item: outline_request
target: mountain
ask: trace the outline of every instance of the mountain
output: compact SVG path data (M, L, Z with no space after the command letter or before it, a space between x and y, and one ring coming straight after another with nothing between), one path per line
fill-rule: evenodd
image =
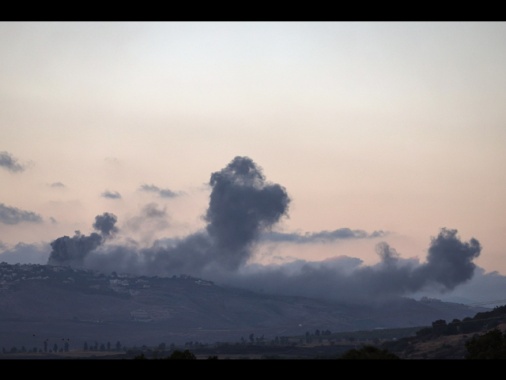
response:
M126 347L192 342L236 342L253 336L271 339L277 336L293 336L316 330L338 332L385 328L428 326L435 320L462 319L490 309L424 298L419 301L406 298L400 298L383 303L364 305L301 297L270 295L219 285L206 280L183 275L170 277L151 277L112 273L112 275L60 266L0 263L0 348L23 347L28 350L40 350L47 346L61 349L64 344L71 349L79 349L86 345L106 345Z

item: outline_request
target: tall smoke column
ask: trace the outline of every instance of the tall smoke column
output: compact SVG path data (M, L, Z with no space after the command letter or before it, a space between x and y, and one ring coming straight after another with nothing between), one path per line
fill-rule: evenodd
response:
M83 235L77 230L73 237L65 236L59 238L50 243L52 249L48 261L48 265L63 266L65 265L79 268L83 267L83 263L86 256L92 251L100 246L104 240L117 231L115 224L117 219L115 215L108 213L96 216L93 227L102 234L92 232L89 236Z
M213 241L219 260L226 268L234 270L247 261L251 253L250 249L262 230L268 229L287 213L290 200L285 189L280 185L266 183L265 178L260 169L250 158L237 156L222 171L211 173L210 184L212 188L209 205L205 218L208 224L206 229Z

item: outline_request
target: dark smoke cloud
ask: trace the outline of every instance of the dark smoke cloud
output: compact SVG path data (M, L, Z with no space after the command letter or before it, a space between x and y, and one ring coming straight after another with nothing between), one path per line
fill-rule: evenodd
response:
M104 214L96 216L93 228L100 232L100 234L94 232L87 236L80 233L80 231L75 231L74 237L64 236L59 238L50 243L52 249L48 261L48 265L55 265L70 266L78 268L84 267L84 260L88 254L97 248L108 238L119 230L115 226L117 219L114 214L104 213Z
M117 217L113 214L107 212L101 215L95 217L95 222L92 227L101 233L103 237L109 237L118 232L118 228L115 225L117 221Z
M59 238L50 243L52 249L48 261L48 265L63 266L70 266L76 268L82 268L83 266L84 259L88 253L97 248L103 242L103 237L97 233L92 233L88 236L82 235L78 230L73 237L65 236Z
M307 244L322 243L329 243L340 240L357 239L364 239L384 237L388 234L383 231L374 231L370 234L363 230L352 230L348 228L341 228L333 231L324 231L313 233L306 233L302 234L296 233L268 232L261 235L261 240L266 242L281 243Z
M55 239L49 262L68 265L80 265L86 268L102 271L128 272L139 275L151 275L168 276L185 274L225 284L276 294L299 295L357 302L374 299L378 301L392 297L405 296L426 289L449 291L471 279L476 267L473 261L481 253L481 246L475 238L466 243L461 241L455 230L445 228L430 242L426 262L421 262L417 259L405 259L384 241L375 247L380 261L374 265L365 265L359 258L339 257L318 262L300 260L278 265L262 265L249 263L262 234L269 234L281 240L307 243L343 239L353 239L383 236L381 231L369 234L359 230L341 229L329 232L310 233L300 236L296 234L272 234L270 230L283 216L287 216L290 200L285 189L280 185L267 182L260 168L248 157L236 157L222 170L212 173L209 182L211 189L209 205L204 217L207 224L204 229L185 237L159 240L147 248L140 249L135 243L119 245L106 240L117 219L107 213L97 218L94 227L103 234L92 233L89 237L78 234L72 238L66 237ZM153 205L143 210L145 220L163 218L166 212Z
M287 213L290 200L285 189L280 185L267 183L261 170L249 157L236 157L224 169L211 175L210 184L212 188L209 205L205 218L208 224L206 229L216 246L218 254L222 257L228 267L234 269L245 262L251 254L251 246L257 239L261 232L268 229Z
M165 198L170 198L177 197L179 194L169 189L162 189L154 185L149 185L145 184L140 187L141 191L157 193L160 197Z
M428 252L427 263L419 268L418 277L426 278L436 283L440 284L446 289L453 289L458 284L465 282L471 278L476 267L472 260L478 257L481 252L481 246L477 239L472 238L468 243L462 243L458 237L457 230L449 229L442 229L440 233L437 237L432 239L431 245Z
M7 206L0 202L0 222L5 224L12 225L24 222L37 223L41 223L43 220L40 215L30 211L21 210L17 208Z
M248 157L236 157L228 166L218 172L212 173L209 184L211 188L210 203L205 218L208 223L204 231L197 232L183 239L175 240L170 246L158 245L150 249L142 250L137 256L131 252L131 248L109 245L98 248L101 242L97 239L92 240L98 244L85 246L86 250L77 255L83 264L87 257L87 263L91 266L100 261L99 269L109 267L106 262L113 256L117 265L120 257L124 256L127 263L137 262L138 268L129 268L129 272L143 270L149 273L181 274L180 270L189 273L212 273L223 270L235 270L252 256L252 248L260 233L266 231L287 213L289 198L284 188L276 184L267 183L259 167ZM144 212L151 217L160 215L160 211L151 205ZM68 254L59 255L56 253L50 257L68 257Z
M102 197L112 199L121 199L121 197L120 193L116 191L115 192L107 191L109 190L105 191L101 194Z
M472 238L468 244L460 241L456 230L442 229L437 237L432 239L426 262L422 263L414 259L402 259L398 253L386 243L379 243L376 247L381 262L370 266L348 260L345 267L341 258L317 262L307 262L302 260L283 265L245 268L242 273L230 277L229 283L240 286L273 293L317 297L324 296L328 298L351 301L364 301L373 299L379 301L394 297L409 295L427 288L445 293L470 280L476 267L471 261L480 255L481 248L477 240ZM352 264L357 264L354 268Z
M129 267L129 271L139 272L143 270L147 273L161 275L182 274L205 275L233 271L246 263L253 253L252 249L260 233L266 231L287 213L289 198L284 188L276 184L267 183L259 167L248 157L236 157L223 170L211 174L209 184L211 188L210 203L204 219L208 222L205 230L197 232L183 239L173 240L167 245L158 245L148 249L141 250L138 256L132 248L104 246L88 257L87 265L106 268L112 265L110 258L114 257L114 263L122 262L131 265L135 263L134 267ZM124 256L124 261L119 259Z
M0 153L0 167L4 167L6 169L11 172L21 172L25 170L25 167L19 163L17 159L16 159L9 153L5 151L1 152Z

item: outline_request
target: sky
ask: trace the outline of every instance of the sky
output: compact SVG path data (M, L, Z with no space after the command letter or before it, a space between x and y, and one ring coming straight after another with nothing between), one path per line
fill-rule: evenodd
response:
M506 229L506 148L506 22L0 22L0 261L27 263L71 263L79 266L171 275L180 271L243 286L308 295L320 294L322 282L336 294L352 287L370 296L377 291L404 295L418 293L430 286L482 301L506 298L506 269L504 233Z

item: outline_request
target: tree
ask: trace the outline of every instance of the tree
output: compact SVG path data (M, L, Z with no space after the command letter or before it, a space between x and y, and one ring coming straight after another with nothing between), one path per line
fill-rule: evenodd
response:
M172 354L166 359L173 360L195 360L196 358L196 356L188 350L180 351L181 350L176 350L172 352Z
M388 351L383 349L383 350L373 346L368 345L358 349L353 349L349 350L342 355L339 359L345 360L356 359L391 359L389 360L396 359L400 359L398 356Z
M465 346L468 352L466 359L506 359L506 333L502 333L499 329L494 329L480 336L475 336L466 342Z

